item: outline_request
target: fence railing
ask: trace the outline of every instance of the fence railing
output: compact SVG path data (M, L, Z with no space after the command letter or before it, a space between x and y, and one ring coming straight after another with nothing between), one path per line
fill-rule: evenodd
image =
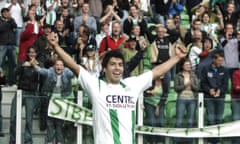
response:
M17 104L16 109L17 113L16 118L16 144L21 144L21 120L22 102L22 92L21 90L17 90ZM198 128L204 128L204 102L203 93L199 93L198 100L197 110L198 114ZM137 115L137 125L140 126L138 125L142 126L143 124L143 120L144 116L143 115L144 111L143 100L143 96L140 96L138 101L137 110L138 114ZM76 124L77 128L77 144L82 144L83 136L82 124ZM78 99L77 102L79 106L82 106L83 100L83 93L82 91L78 91L77 95ZM137 136L137 144L143 144L143 135L138 133ZM198 144L203 144L204 142L203 138L199 138L198 140Z

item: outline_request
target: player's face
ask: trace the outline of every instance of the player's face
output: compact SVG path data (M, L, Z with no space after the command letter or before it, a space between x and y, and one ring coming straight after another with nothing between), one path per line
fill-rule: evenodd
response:
M111 57L107 65L104 69L105 75L108 82L112 84L119 84L120 80L122 77L123 72L124 68L122 59L118 58L116 58L112 57L112 59Z

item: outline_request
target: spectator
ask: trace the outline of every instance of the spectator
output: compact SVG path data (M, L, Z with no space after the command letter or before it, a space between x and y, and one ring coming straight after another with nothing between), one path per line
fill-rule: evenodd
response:
M112 33L112 26L114 22L115 24L115 21L121 23L121 19L118 15L114 10L114 7L111 5L107 5L106 9L104 10L102 15L99 21L101 23L105 22L109 24L109 33Z
M239 17L239 15L238 15L240 10L236 11L235 8L235 4L231 2L230 1L227 5L227 9L226 10L222 10L223 14L223 18L224 24L225 25L229 23L231 23L235 28L237 25L237 21Z
M32 130L33 114L38 102L39 98L38 95L40 75L36 72L31 64L32 59L36 59L37 53L34 47L30 47L26 50L27 56L26 60L22 62L16 70L16 74L18 77L18 88L22 90L22 98L23 104L25 107L25 115L26 119L24 137L24 143L29 144L33 143L32 136ZM16 142L16 94L12 101L11 107L10 122L10 144L15 144ZM42 66L39 62L35 62L40 66Z
M97 44L97 50L99 53L100 44L103 39L108 35L110 34L109 31L109 24L106 22L104 22L100 24L100 29L101 27L100 33L96 35L96 39L95 37Z
M160 78L154 81L152 86L144 92L144 108L146 115L144 124L148 126L155 127L163 127L164 123L164 109L159 109L158 106L161 94L162 94L162 82ZM160 141L161 139L161 137L157 136L152 136L150 135L146 137L147 139L148 144L155 144L155 143Z
M141 15L138 7L134 5L131 5L130 7L129 14L128 18L124 21L123 27L124 33L127 33L125 34L130 35L131 33L132 27L135 25L139 25L140 27L140 35L142 35L142 37L145 33L147 28L147 24L144 19L142 15Z
M51 51L49 48L49 44L47 42L47 37L52 31L52 26L48 24L45 24L43 27L43 35L42 35L37 39L36 40L33 45L36 49L38 51L37 60L44 64L44 67L48 68L53 65L51 57L52 56Z
M34 43L36 39L37 39L41 36L43 32L42 29L44 18L44 17L39 21L37 20L36 15L36 6L34 5L30 5L27 17L29 18L29 19L26 26L24 31L23 31L21 35L20 42L18 58L18 62L24 62L22 61L26 60L26 49Z
M84 55L85 57L86 55L86 50L89 45L91 45L96 48L97 44L95 39L91 32L92 31L88 28L89 27L85 25L81 25L79 28L79 35L76 41L74 54L76 54L76 59L77 63L81 64L79 63L83 62L81 61Z
M180 63L180 72L175 76L174 83L174 88L178 95L177 101L176 104L176 127L179 128L183 127L182 123L183 123L184 119L185 111L186 113L186 124L187 128L192 128L194 123L194 118L197 106L197 102L198 92L200 87L200 83L198 79L196 74L192 71L191 66L190 60L188 59L183 59ZM193 139L189 139L187 140L188 144L192 144L193 143ZM180 142L180 138L176 138L174 143L176 143Z
M207 117L207 124L210 125L220 124L222 123L224 108L224 101L228 86L228 70L224 67L222 66L224 59L224 55L222 51L216 51L213 55L213 63L203 68L202 72L201 87L204 94L204 101L206 109ZM213 139L209 139L209 142L215 143L219 142L219 139L215 138L211 138Z
M72 5L74 17L76 17L82 15L82 8L84 1L85 0L77 0L77 2L74 1L76 0L73 0L73 4Z
M202 35L201 31L196 30L195 32L194 30L193 41L190 45L189 48L189 58L192 68L194 71L197 70L198 65L200 61L200 55L202 51Z
M38 52L36 59L41 63L42 63L44 68L48 68L54 65L53 58L54 60L54 56L53 53L49 47L50 47L47 40L47 36L52 32L51 25L47 24L46 23L43 27L43 35L36 40L33 45L35 45L34 46ZM43 83L46 78L46 77L41 76L40 87L40 96L44 96L42 97L40 97L39 117L39 127L41 131L42 131L46 130L47 126L47 107L48 102L45 96L47 95L43 93L42 90Z
M203 39L203 43L202 47L203 45L202 51L199 56L200 58L200 63L198 65L197 71L196 71L199 78L200 80L202 76L202 69L206 66L210 65L212 62L212 56L215 51L219 49L214 49L213 46L213 40L211 38L207 37L206 37L204 41Z
M69 0L61 0L61 2L57 9L57 17L61 15L63 10L63 9L67 9L68 13L70 13L72 16L73 12L72 6Z
M239 55L238 46L240 39L237 38L234 32L233 24L229 23L227 23L224 30L225 34L224 36L220 38L220 42L222 49L223 47L224 55L224 63L223 63L225 67L229 69L229 73L231 78L232 78L232 75L235 70L238 69L239 65Z
M208 12L204 12L206 13L203 13L202 17L202 21L201 30L206 32L208 34L206 35L213 39L215 43L214 42L215 46L217 42L218 44L218 40L217 31L223 29L224 27L224 25L222 21L222 17L220 16L218 17L219 21L219 22L215 24L211 23L210 22L210 14Z
M48 69L42 68L40 68L37 64L35 60L31 61L31 64L39 74L43 75L47 78L46 79L44 83L43 88L44 93L48 94L49 99L52 98L59 98L66 99L70 96L72 95L72 89L71 80L74 76L74 74L69 69L64 67L63 61L58 59L57 61L56 59L54 66ZM62 130L63 125L64 121L59 119L48 117L47 122L47 142L51 144L56 137L56 142L62 144L64 143L64 138Z
M53 26L57 17L57 13L56 11L58 7L58 0L46 0L46 6L47 10L46 19L46 23L51 25Z
M74 18L73 16L69 14L69 9L67 8L62 8L61 14L57 17L57 20L61 20L63 23L63 30L62 34L66 41L66 45L67 45L69 49L72 49L74 44L75 35L74 26Z
M193 40L194 36L193 38L194 31L198 30L196 31L201 31L202 35L202 40L204 40L206 38L207 34L206 32L201 30L201 27L202 23L200 19L196 19L194 20L193 20L191 28L186 34L184 38L184 43L187 47L192 41L193 43Z
M92 16L89 15L89 3L84 2L84 4L82 6L82 15L75 17L74 23L74 27L75 31L77 31L80 25L83 24L88 26L92 31L97 32L97 26L96 19Z
M81 62L81 66L82 64L84 68L92 75L96 76L98 78L100 76L101 68L101 64L99 59L98 52L96 50L96 45L88 44L85 48L85 55L80 59L82 59Z
M151 22L152 20L153 12L150 4L150 0L131 0L131 3L132 5L136 5L139 9L140 12L143 16L145 21L147 22Z
M151 62L153 65L153 67L159 64L161 64L168 60L172 55L173 57L173 51L170 47L170 42L167 36L166 35L166 28L162 25L158 25L156 29L157 33L157 37L153 43L151 45ZM161 98L161 102L160 100L159 107L160 109L165 106L165 102L166 100L170 89L171 73L169 70L164 76L162 83L163 92Z
M136 47L140 45L137 45L137 40L135 36L134 35L130 35L128 41L127 39L128 44L128 48L122 47L121 49L123 53L124 57L126 61L126 62L130 61L133 56L137 54L137 49L141 50L140 49L140 47L138 48ZM136 76L140 75L143 71L143 65L140 64L142 63L141 61L139 65L135 66L137 67L131 72L130 76Z
M233 121L240 120L240 113L239 115L240 107L240 71L239 69L237 70L233 73L232 80L233 80L232 82L231 97L232 97L231 102L232 118ZM232 140L232 144L239 144L240 142L240 137L235 137L231 138Z
M25 13L25 10L27 9L25 9L23 4L18 2L17 0L11 0L11 3L8 4L4 7L6 7L10 10L11 16L15 21L17 25L17 28L15 29L16 31L16 45L19 46L20 38L21 33L23 29L23 17Z
M164 0L158 1L159 0L155 1L154 1L156 9L155 7L155 12L156 10L154 18L157 24L163 24L163 25L165 24L165 20L168 15L171 3L172 3L172 0Z
M125 37L121 35L121 27L120 22L114 22L112 25L112 31L111 35L106 36L102 41L100 45L99 52L100 58L102 58L107 51L112 50L118 49L120 45L124 42L126 38Z
M8 82L6 82L10 85L12 85L16 83L16 77L14 73L14 71L16 67L16 47L15 49L16 43L16 34L14 31L15 28L17 28L17 24L16 24L14 19L12 17L11 19L10 10L7 8L2 8L1 10L0 25L0 63L0 67L4 69L5 65L5 60L7 56L8 62Z
M2 123L3 125L2 116L2 86L6 84L5 75L2 69L0 67L0 137L3 137L4 135L4 134L2 130L2 125L3 127Z

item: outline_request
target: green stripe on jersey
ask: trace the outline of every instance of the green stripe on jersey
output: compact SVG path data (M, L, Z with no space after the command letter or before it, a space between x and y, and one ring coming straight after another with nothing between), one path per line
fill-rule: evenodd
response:
M133 109L132 114L132 144L135 144L135 112Z
M110 113L111 124L113 136L114 144L121 144L120 139L119 125L119 121L117 113L117 110L110 109L109 111Z

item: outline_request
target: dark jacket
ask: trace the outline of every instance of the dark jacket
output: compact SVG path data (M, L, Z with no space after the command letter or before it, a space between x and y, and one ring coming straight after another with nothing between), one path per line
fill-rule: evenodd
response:
M37 92L40 80L40 76L35 70L33 66L22 66L22 65L24 62L18 67L17 66L16 73L17 77L18 75L18 88L23 90L26 91L33 92Z
M229 76L228 71L225 67L221 66L217 68L215 68L211 65L207 65L209 66L204 67L202 71L201 87L204 93L205 97L209 98L213 98L215 97L211 96L209 92L211 88L216 89L214 90L220 89L221 93L220 92L220 97L216 97L219 98L224 98L228 88L228 82Z
M0 45L16 45L16 33L14 31L15 28L17 28L17 25L15 21L13 20L15 19L11 19L7 21L5 21L1 16L0 19Z

